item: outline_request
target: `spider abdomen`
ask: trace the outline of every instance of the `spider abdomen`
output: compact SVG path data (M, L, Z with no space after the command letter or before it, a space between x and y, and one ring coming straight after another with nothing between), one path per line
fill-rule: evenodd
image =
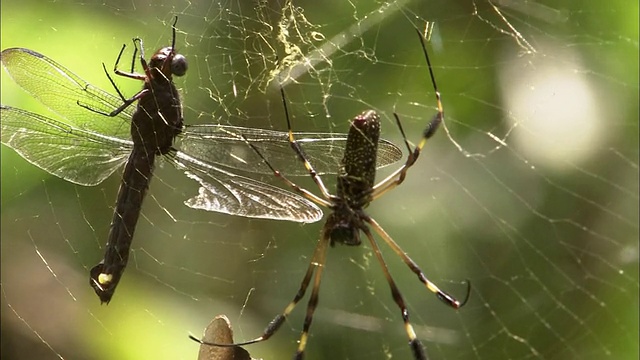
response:
M376 167L377 151L380 132L380 117L375 111L369 110L355 117L351 123L349 131L341 168L338 176L337 187L337 198L343 199L347 206L354 210L358 210L365 206L371 201L370 194L375 181Z

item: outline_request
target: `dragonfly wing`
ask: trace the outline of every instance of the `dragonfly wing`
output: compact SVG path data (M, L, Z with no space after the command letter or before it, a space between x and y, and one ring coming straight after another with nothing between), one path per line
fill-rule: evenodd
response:
M245 143L245 139L252 143L273 166L285 175L294 176L308 175L307 171L300 161L288 142L288 133L274 130L218 125L192 125L187 128L180 137L178 146L180 150L202 161L248 172L268 174L272 173L257 153ZM346 134L299 132L293 134L300 145L316 171L320 174L336 174L340 168L346 142ZM392 143L382 139L379 144L377 167L383 167L402 159L402 151Z
M198 182L200 186L198 195L185 201L186 205L192 208L229 214L230 215L308 223L319 221L322 217L323 213L314 203L301 196L268 184L225 171L198 160L182 152L178 152L169 156L176 167L184 172L190 178Z
M380 139L378 143L378 151L377 155L376 168L381 168L393 164L402 159L403 155L402 150L393 143L385 139Z
M76 128L125 139L130 138L130 122L133 106L129 107L115 117L108 117L87 109L84 106L99 112L109 113L122 104L121 99L89 84L61 65L41 54L31 50L22 48L11 48L2 51L0 58L5 69L17 84L50 109L60 115L65 123Z
M132 145L130 141L114 138L72 127L67 124L27 111L2 105L0 109L1 142L14 150L29 162L54 175L71 182L81 185L90 186L97 185L110 175L125 162L131 150Z
M309 156L315 169L314 161L318 163L323 172L333 174L337 173L341 166L346 144L347 134L337 133L294 132L294 136L303 149L306 155L313 154L313 156ZM381 168L392 164L402 159L403 155L402 150L390 141L381 138L378 143L378 151L377 155L376 168ZM308 172L304 171L307 176Z

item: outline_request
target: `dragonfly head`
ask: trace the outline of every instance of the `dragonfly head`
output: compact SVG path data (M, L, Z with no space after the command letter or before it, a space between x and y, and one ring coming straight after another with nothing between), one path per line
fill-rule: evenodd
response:
M173 47L169 46L160 49L153 55L149 63L149 67L158 69L167 78L171 78L172 75L178 76L182 76L186 73L188 66L186 57L174 51Z

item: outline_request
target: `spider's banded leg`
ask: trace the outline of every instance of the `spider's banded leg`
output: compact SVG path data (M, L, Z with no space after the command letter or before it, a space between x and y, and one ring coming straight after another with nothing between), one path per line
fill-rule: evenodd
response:
M298 159L302 162L312 178L318 187L325 199L330 199L331 197L327 188L324 184L321 178L317 173L308 159L303 150L295 139L290 120L284 89L280 87L281 96L284 108L288 131L288 140L291 147L297 155Z
M403 139L403 141L406 147L409 154L413 154L414 150L408 140L405 132L403 128L402 124L398 115L394 111L394 117L396 120L396 125L397 125ZM414 161L412 162L415 162L415 158Z
M251 340L239 343L227 344L221 344L203 341L189 334L189 338L201 344L212 346L225 347L243 346L265 341L275 334L305 294L308 287L311 282L312 276L316 270L320 271L324 265L324 261L329 242L327 238L323 237L316 246L313 255L299 289L293 300L287 305L283 312L275 317L268 325L261 336ZM314 284L315 300L317 303L317 290L316 288L320 281L316 276ZM300 342L306 341L306 332L303 330L303 337Z
M310 200L320 205L327 207L331 207L332 203L325 199L321 198L307 190L302 188L287 178L281 173L271 165L271 164L263 155L255 145L248 141L248 139L242 135L242 137L246 144L252 148L254 152L258 154L265 164L267 165L277 178L279 178L287 184L291 188L296 192L301 195Z
M444 118L444 111L439 90L438 90L431 64L423 37L419 30L416 30L419 37L428 68L433 88L435 92L437 109L438 111L432 118L424 130L420 141L416 147L411 151L409 145L409 154L404 165L373 187L372 198L374 200L378 198L388 191L394 188L403 182L406 176L407 171L415 162L419 156L428 139L434 135ZM405 144L409 144L400 121L398 115L394 113L394 117L402 135Z
M443 119L443 112L439 111L431 120L423 132L423 137L421 141L412 152L410 152L405 163L391 174L373 187L372 197L372 201L380 197L385 193L398 186L403 182L410 167L414 165L427 141L436 131ZM397 123L400 124L400 120L395 113ZM405 138L403 133L404 142L407 143L406 136ZM441 108L441 104L439 102L439 108Z
M318 258L314 260L314 263L317 268L314 275L314 281L312 291L307 305L306 314L300 339L298 348L294 357L295 360L301 360L303 359L309 332L315 310L318 305L320 284L322 275L326 261L327 248L327 244L329 244L329 238L325 234L324 230L319 246L322 246Z
M426 360L427 358L422 345L418 339L412 326L409 319L409 313L402 296L396 284L391 275L378 246L369 229L365 227L361 228L369 240L376 256L381 266L386 279L390 288L393 299L399 308L404 322L405 330L409 339L409 344L412 350L415 360Z
M435 284L428 280L420 268L400 247L384 230L374 219L368 217L364 220L372 226L376 232L393 250L403 261L426 287L437 296L439 300L452 307L457 309L465 305L469 298L471 290L471 286L469 281L467 281L467 292L463 301L462 302L445 292L439 289Z

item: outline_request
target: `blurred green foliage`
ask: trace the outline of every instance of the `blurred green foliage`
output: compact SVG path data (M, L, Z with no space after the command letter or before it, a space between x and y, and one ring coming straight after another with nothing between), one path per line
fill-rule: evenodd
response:
M410 307L412 320L432 359L459 358L629 359L638 358L638 4L625 1L539 4L523 9L504 3L500 14L488 3L435 1L397 2L386 7L374 2L295 2L304 11L288 29L292 40L306 53L341 40L334 36L364 31L286 88L297 130L345 131L350 117L370 107L384 113L383 135L401 145L391 114L398 111L410 140L417 141L425 122L435 110L433 96L413 26L422 26L424 20L437 22L430 49L447 116L446 128L427 144L423 156L400 189L372 204L370 212L438 285L456 295L464 293L463 279L471 279L473 291L470 303L457 313L438 302L382 243L389 266ZM101 258L119 180L117 175L95 188L81 188L47 175L2 145L2 358L133 359L196 359L198 346L186 338L189 331L197 336L215 314L224 313L230 318L238 341L255 337L294 295L305 270L321 225L306 225L250 220L188 210L181 202L197 189L169 166L159 168L136 235L132 259L112 304L100 306L88 283L88 269ZM122 44L137 36L144 40L147 56L170 39L169 19L178 14L178 48L191 61L188 75L177 83L183 90L186 123L214 122L285 129L279 95L263 83L285 50L275 37L279 7L273 4L125 1L119 2L14 0L1 2L2 49L23 46L45 54L96 86L112 91L100 63L110 68ZM370 248L332 248L308 348L307 359L358 359L411 358L401 318ZM587 78L593 87L605 125L592 156L559 172L531 159L510 136L513 131L535 139L524 118L511 125L504 97L521 79L500 79L501 70L517 62L509 53L524 59L523 72L538 59L557 60ZM293 355L304 314L304 300L273 340L247 348L255 358L278 359ZM53 116L2 73L2 103ZM527 55L512 35L515 28L539 53ZM135 94L141 84L124 79L116 79L124 94ZM573 59L548 49L573 51ZM364 19L383 17L368 29ZM310 179L295 179L312 190ZM506 140L503 147L488 135Z

